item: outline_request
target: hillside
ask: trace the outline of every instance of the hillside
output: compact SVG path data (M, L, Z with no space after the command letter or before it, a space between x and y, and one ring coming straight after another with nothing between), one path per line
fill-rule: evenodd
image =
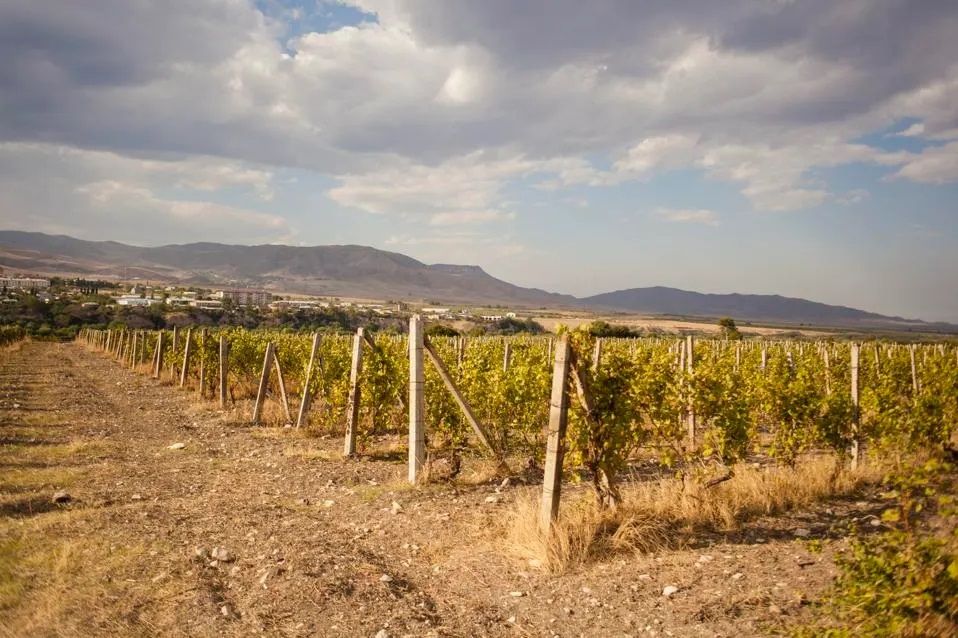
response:
M716 318L728 316L740 320L785 324L867 328L956 330L953 326L885 316L852 308L775 295L706 294L663 287L635 288L581 298L517 286L494 277L476 265L427 264L401 254L358 245L338 245L303 247L280 245L245 246L210 243L141 247L110 241L96 242L32 232L0 231L0 265L9 269L55 275L151 280L210 286L255 286L281 292L347 297L481 303L531 307L581 308L642 314Z
M0 265L12 269L45 273L110 278L138 278L202 285L255 286L285 292L334 296L398 299L414 299L513 304L535 306L572 306L576 301L574 297L520 287L492 277L478 266L428 265L404 255L363 246L345 245L302 247L275 245L242 246L213 243L199 243L153 247L137 247L109 241L93 242L68 237L16 231L0 231Z
M832 305L778 295L732 294L707 294L665 287L648 287L622 290L592 296L580 300L591 307L648 314L707 317L731 317L735 319L778 323L865 327L896 326L907 327L925 324L919 321L887 316L843 306Z

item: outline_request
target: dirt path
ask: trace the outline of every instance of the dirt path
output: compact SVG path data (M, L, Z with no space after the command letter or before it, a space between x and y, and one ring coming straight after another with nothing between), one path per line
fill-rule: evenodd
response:
M383 636L594 635L764 636L807 615L806 601L832 577L838 523L821 510L756 523L733 536L699 540L697 548L652 555L623 555L555 577L505 555L501 548L505 514L514 500L534 488L499 488L489 484L442 485L413 490L404 484L404 451L351 461L339 460L340 440L309 437L295 430L255 429L227 423L212 403L199 405L194 395L132 373L73 344L25 343L0 355L0 636L179 635ZM799 524L826 542L796 539L791 531ZM61 506L50 501L57 488L67 490L73 500ZM215 546L228 551L226 562L208 556ZM666 584L680 588L671 598L661 596Z

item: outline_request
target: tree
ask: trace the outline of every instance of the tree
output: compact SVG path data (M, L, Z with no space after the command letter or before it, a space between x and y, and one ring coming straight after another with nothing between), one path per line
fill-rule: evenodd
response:
M742 337L733 318L725 317L719 320L718 324L720 328L722 337L726 339L741 339Z

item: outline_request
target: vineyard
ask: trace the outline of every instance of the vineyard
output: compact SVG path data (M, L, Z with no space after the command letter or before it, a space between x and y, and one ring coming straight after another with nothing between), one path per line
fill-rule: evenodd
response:
M854 466L870 455L898 457L947 443L958 420L958 351L953 345L927 344L710 340L687 338L596 339L580 329L551 337L423 337L421 321L414 317L410 336L398 335L301 334L263 330L83 331L79 341L134 369L170 381L244 414L251 423L298 426L344 436L344 454L362 453L370 436L410 434L410 481L436 455L466 456L484 453L498 460L504 472L510 463L545 469L549 508L557 507L564 457L566 479L590 481L602 506L614 508L620 500L617 483L632 461L648 457L686 477L712 483L727 479L735 462L760 454L791 467L806 453L832 451L837 459L836 472L847 462ZM423 349L434 364L423 366ZM268 401L282 408L263 411Z

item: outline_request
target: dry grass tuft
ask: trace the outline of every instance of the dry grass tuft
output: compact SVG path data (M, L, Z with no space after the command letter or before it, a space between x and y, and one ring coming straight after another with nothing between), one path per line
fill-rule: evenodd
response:
M674 478L669 478L622 486L623 504L615 511L600 510L590 493L571 499L567 497L550 537L546 538L538 529L539 500L537 493L517 500L507 527L507 546L511 554L539 562L552 572L561 572L575 565L613 554L637 552L644 553L681 545L698 530L734 530L747 521L760 516L781 513L833 497L853 493L866 485L877 483L883 476L882 467L874 465L834 475L835 460L829 457L820 457L806 462L794 468L737 466L731 479L712 488Z

